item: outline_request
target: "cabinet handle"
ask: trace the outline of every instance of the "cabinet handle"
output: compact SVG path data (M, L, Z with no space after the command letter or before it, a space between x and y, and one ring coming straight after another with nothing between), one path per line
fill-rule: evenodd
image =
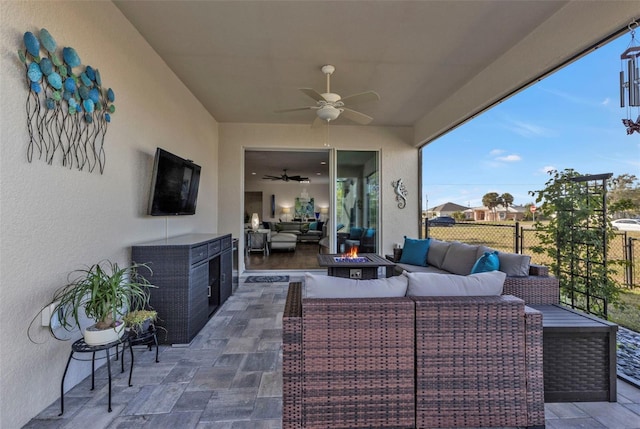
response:
M208 286L208 297L211 297L211 286Z
M227 274L223 273L221 275L221 281L223 284L226 280L226 275Z

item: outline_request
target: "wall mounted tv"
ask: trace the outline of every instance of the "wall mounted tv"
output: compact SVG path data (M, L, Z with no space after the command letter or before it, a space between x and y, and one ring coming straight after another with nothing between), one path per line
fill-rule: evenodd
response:
M201 167L188 160L184 159L158 147L156 152L153 172L149 205L149 214L153 216L190 215L195 214Z

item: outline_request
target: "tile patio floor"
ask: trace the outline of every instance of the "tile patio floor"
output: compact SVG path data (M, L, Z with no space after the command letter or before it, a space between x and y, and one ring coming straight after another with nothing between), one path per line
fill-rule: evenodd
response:
M140 428L203 429L281 429L281 319L288 283L263 284L242 282L234 294L211 319L188 347L160 347L160 363L154 363L154 354L143 347L134 348L135 358L132 387L127 386L128 372L120 373L118 363L112 363L113 375L112 413L107 413L107 372L104 366L96 372L96 390L90 391L90 376L65 394L65 415L58 417L60 404L58 399L28 423L24 428L116 429ZM546 404L546 428L640 428L640 390L618 380L618 403L560 403Z

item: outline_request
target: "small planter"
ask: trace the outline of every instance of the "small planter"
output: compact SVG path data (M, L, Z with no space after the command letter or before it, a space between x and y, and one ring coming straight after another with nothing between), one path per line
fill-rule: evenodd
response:
M124 321L128 329L138 337L143 336L149 332L152 324L156 321L157 317L157 312L153 310L136 310L131 312L124 316Z
M138 337L142 336L149 332L152 323L151 319L148 319L138 325L131 327L130 330L132 332Z
M125 324L119 321L116 327L107 329L98 329L93 325L87 328L84 332L84 339L86 344L91 346L95 346L107 344L119 340L123 336Z

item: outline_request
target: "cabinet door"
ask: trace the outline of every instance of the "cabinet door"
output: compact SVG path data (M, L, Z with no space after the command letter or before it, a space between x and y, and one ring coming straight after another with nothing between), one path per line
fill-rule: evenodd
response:
M208 319L208 291L209 263L205 262L192 268L189 281L189 311L188 309L189 324L188 333L190 342L193 338L206 323Z
M220 270L220 303L221 305L231 296L232 292L232 267L233 263L232 256L232 252L230 248L221 253Z

